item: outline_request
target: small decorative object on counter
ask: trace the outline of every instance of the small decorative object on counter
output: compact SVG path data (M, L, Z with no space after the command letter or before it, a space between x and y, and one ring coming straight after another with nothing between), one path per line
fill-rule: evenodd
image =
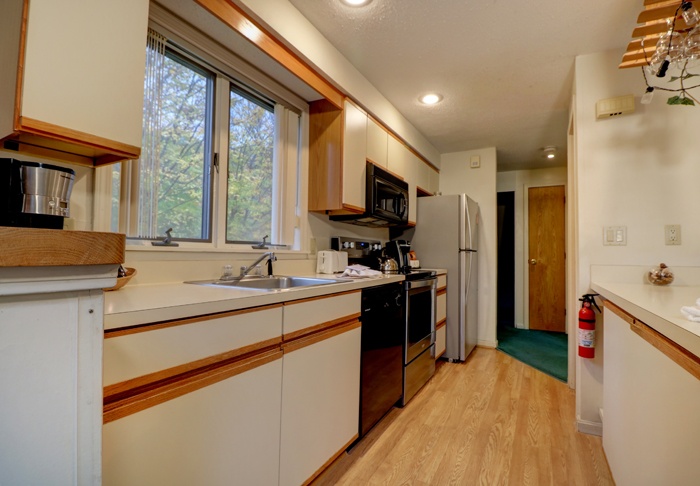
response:
M647 273L647 278L650 283L654 285L667 285L673 282L674 278L674 275L668 267L664 263L660 263L659 266L652 269Z
M118 290L127 284L133 276L137 273L136 269L132 268L124 267L120 265L118 272L117 281L115 286L110 288L102 289L108 291Z

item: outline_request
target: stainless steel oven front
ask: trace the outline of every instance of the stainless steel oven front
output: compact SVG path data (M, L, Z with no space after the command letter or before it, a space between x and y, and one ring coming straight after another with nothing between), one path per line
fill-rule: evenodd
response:
M404 390L401 404L405 405L432 376L435 370L435 331L437 278L433 275L429 275L422 278L404 281L404 307L405 329L404 354Z

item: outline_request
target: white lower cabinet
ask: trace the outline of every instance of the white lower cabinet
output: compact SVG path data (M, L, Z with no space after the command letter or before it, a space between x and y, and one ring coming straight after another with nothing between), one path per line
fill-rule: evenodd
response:
M606 302L604 313L603 339L604 369L603 394L603 446L615 483L620 486L635 485L686 485L697 484L700 477L700 464L698 457L700 422L698 407L700 400L700 381L631 329L634 317L617 312Z
M281 351L279 355L272 361L104 425L103 430L103 485L149 485L276 485L278 480L282 369Z
M282 424L280 462L280 485L300 485L316 475L352 442L358 437L360 361L361 333L358 320L346 326L332 329L313 336L306 342L294 342L284 349L283 368L284 377L282 388Z

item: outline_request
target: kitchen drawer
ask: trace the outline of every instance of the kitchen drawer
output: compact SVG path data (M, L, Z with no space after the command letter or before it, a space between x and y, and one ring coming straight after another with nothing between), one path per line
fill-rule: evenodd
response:
M360 290L334 295L289 302L284 304L284 319L283 334L285 340L296 338L348 320L359 318L361 306L361 295Z
M447 285L447 275L438 275L437 278L437 289L441 289L446 287Z
M217 356L214 362L280 343L282 330L282 305L236 311L148 325L132 329L105 332L104 349L104 387L165 370L171 370L162 377L197 368L207 364L206 358Z

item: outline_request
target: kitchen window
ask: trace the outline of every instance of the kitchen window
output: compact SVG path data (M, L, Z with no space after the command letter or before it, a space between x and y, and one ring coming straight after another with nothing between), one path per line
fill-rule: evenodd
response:
M297 110L235 77L229 71L149 28L145 84L142 153L139 161L129 161L111 167L110 230L126 233L129 244L150 245L151 241L163 240L166 230L171 229L172 240L186 246L234 247L243 244L258 243L266 236L269 243L289 248L298 247L298 193L301 117Z

